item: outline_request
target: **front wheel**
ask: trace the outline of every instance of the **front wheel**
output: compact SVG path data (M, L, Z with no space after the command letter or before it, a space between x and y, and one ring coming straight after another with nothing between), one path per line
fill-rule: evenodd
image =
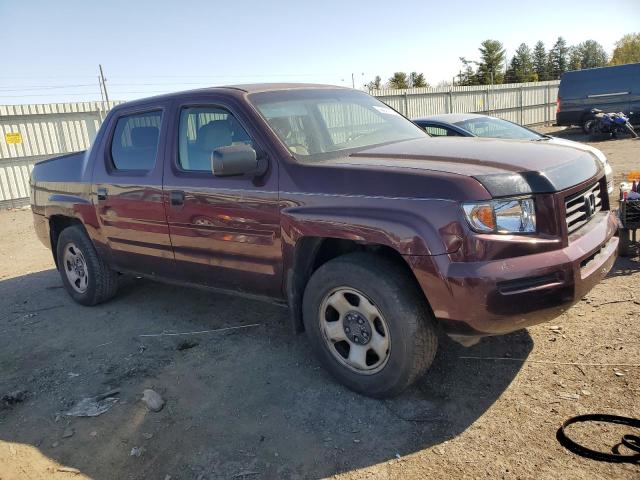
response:
M331 260L319 268L312 276L305 290L303 302L303 313L305 328L313 348L321 363L342 383L352 390L369 396L381 398L398 394L423 374L433 362L437 348L437 335L436 326L422 293L406 270L387 258L365 253L353 253Z
M113 297L117 290L117 272L113 271L98 255L91 241L81 226L71 226L62 231L57 242L57 258L58 268L64 285L69 295L78 303L90 306L103 302Z

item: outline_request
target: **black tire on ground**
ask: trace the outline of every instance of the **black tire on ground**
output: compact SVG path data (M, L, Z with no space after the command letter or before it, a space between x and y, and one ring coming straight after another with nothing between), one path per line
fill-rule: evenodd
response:
M583 116L581 127L584 133L587 134L591 134L592 127L595 121L594 117L590 116L585 116L584 118Z
M379 398L397 395L422 375L430 367L436 354L438 342L437 327L423 294L413 279L400 265L384 257L362 252L358 252L336 258L322 265L312 276L305 289L303 301L303 315L306 331L313 348L320 361L331 374L350 389L368 396ZM386 364L374 373L354 372L337 360L322 331L320 313L324 300L336 289L341 287L353 288L364 294L382 315L389 331L390 344Z
M87 234L81 226L74 225L66 228L62 231L58 239L56 252L59 270L64 286L71 297L77 302L83 305L92 306L107 301L116 294L118 286L118 274L114 271L100 258ZM73 287L65 270L71 267L65 263L65 251L70 245L74 245L74 251L79 251L86 265L86 271L88 277L85 291L80 292Z
M619 228L619 255L622 257L627 257L631 256L632 252L631 241L631 231L626 228Z

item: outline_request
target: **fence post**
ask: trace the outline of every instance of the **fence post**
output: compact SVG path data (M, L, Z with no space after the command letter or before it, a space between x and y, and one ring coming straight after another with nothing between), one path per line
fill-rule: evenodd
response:
M520 114L520 124L524 126L524 100L523 95L524 87L521 86L519 90L519 94Z
M56 133L58 137L58 145L60 149L60 154L68 153L67 145L63 127L62 126L62 120L57 120L59 121L55 122L56 128Z
M5 170L6 179L7 183L7 189L8 193L6 193L2 181L2 177L0 177L0 192L2 195L4 202L8 201L10 204L10 208L14 208L15 206L13 195L11 191L10 178L7 170L9 169L9 163L7 162L7 166Z
M448 101L447 105L448 107L447 113L453 113L453 94L451 86L448 93Z
M408 93L405 89L404 96L404 113L405 117L409 118L408 103Z
M544 117L545 125L549 125L550 109L550 95L549 84L547 83L545 91L545 115Z
M487 87L484 93L485 93L485 109L484 107L485 112L489 113L490 112L489 95L489 86L487 86Z

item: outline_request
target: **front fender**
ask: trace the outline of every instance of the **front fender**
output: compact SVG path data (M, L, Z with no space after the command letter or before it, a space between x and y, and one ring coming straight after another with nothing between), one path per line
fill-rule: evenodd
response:
M455 252L460 246L463 238L459 205L456 201L423 199L394 199L363 197L330 197L320 198L305 198L303 203L289 199L281 211L284 244L295 245L300 238L308 237L334 238L354 241L359 243L385 245L404 255L436 255Z

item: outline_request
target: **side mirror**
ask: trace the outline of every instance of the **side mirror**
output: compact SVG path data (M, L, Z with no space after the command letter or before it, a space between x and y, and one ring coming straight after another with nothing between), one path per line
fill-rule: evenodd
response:
M227 176L233 176L242 175L258 170L258 164L256 151L250 146L245 144L232 145L221 147L213 151L211 159L211 167L213 175L222 177Z

